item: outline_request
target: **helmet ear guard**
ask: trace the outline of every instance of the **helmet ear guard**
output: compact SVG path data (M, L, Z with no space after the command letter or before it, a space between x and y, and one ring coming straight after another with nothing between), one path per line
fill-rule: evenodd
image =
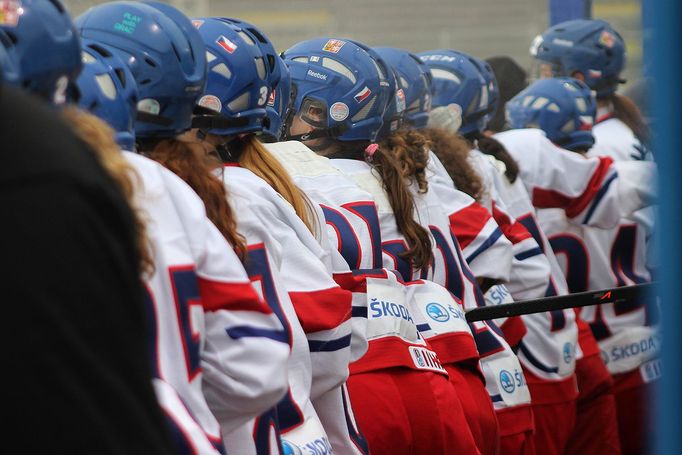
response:
M523 128L532 127L542 129L550 140L562 147L570 150L589 149L595 142L592 130L596 114L596 102L589 87L581 81L570 78L550 78L536 81L509 101L506 106L507 121L512 128Z

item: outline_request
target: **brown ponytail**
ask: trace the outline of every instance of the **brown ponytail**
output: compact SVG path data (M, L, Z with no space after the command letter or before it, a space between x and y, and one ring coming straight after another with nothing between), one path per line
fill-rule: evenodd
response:
M491 137L480 134L476 137L479 151L492 156L496 159L504 163L505 167L505 175L510 183L514 183L518 176L519 170L518 164L501 143L495 139Z
M650 146L651 133L642 116L641 112L634 102L628 97L614 93L609 98L613 106L615 119L617 118L627 125L633 132L638 139L646 146Z
M191 149L188 144L179 140L173 139L163 139L152 145L151 150L147 152L148 156L173 172L185 181L199 196L205 205L207 216L214 224L233 247L242 261L246 258L246 242L243 236L237 232L237 225L235 216L227 198L227 194L224 185L211 171L208 165L206 156L198 153Z
M429 267L433 261L432 245L429 232L415 220L415 206L414 199L403 176L401 167L390 152L379 147L367 160L380 177L383 189L393 211L398 230L405 238L407 245L407 251L400 256L409 261L415 269L423 269ZM330 151L326 156L330 158L346 158L357 159L362 155L357 151L364 150L368 145L367 141L350 141L346 142L334 141Z
M426 170L429 157L430 143L427 138L416 130L409 130L401 129L391 134L380 142L380 148L387 151L396 158L397 164L399 165L403 178L410 182L416 182L419 188L419 193L426 193L428 190L428 183L426 179Z
M439 159L445 168L457 189L467 194L476 200L480 202L484 189L481 178L472 166L468 159L470 152L470 147L466 140L458 135L442 129L436 128L429 128L420 130L429 140L432 145L431 149Z
M310 201L296 185L286 170L252 133L234 140L230 144L230 150L236 152L240 166L249 170L261 178L286 200L291 204L299 218L303 221L314 236L317 229L314 212Z
M132 209L134 216L134 225L136 233L136 244L140 257L140 268L143 278L147 278L154 274L154 264L152 248L146 233L146 226L141 213L134 205L134 192L135 182L140 180L134 168L126 161L114 139L114 131L105 123L97 117L75 107L67 107L62 111L62 115L71 126L79 137L95 152L101 164L119 187Z

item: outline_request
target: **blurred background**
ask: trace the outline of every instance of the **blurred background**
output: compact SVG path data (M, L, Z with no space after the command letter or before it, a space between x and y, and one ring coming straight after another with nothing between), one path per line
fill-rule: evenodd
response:
M550 0L291 0L167 0L191 17L208 16L236 17L251 22L263 30L281 51L302 40L320 36L346 37L361 41L371 46L394 46L417 52L438 48L449 48L464 51L481 58L502 55L511 56L525 68L530 69L529 46L533 38L549 26ZM625 40L627 48L627 61L624 77L630 82L624 86L625 90L642 75L642 23L641 0L592 0L592 17L608 20ZM65 0L74 18L91 6L103 2L95 0Z

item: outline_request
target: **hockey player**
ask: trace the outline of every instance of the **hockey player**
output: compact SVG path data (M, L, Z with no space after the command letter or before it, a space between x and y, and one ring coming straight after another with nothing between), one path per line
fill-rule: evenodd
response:
M419 335L405 289L393 274L381 270L382 221L371 195L358 196L357 186L364 190L364 184L355 178L352 169L379 172L391 190L377 204L394 207L390 220L405 234L407 249L403 257L409 262L427 264L431 253L427 232L412 219L413 201L392 158L371 144L382 124L382 117L390 94L391 74L381 59L370 49L359 43L342 39L320 38L297 44L284 53L297 93L286 127L287 138L301 140L319 154L328 155L331 160L316 156L316 168L327 179L335 179L337 186L325 188L318 179L316 193L332 202L325 212L327 221L338 234L339 248L357 276L365 278L369 303L367 318L368 354L351 365L349 389L358 420L373 453L409 453L414 450L441 453L456 450L472 453L477 451L464 419L458 399L446 378L446 373L429 347ZM313 187L315 174L308 172L300 179ZM344 208L352 213L350 218L335 207ZM360 237L355 234L368 231L369 235ZM378 271L361 270L368 266Z
M5 402L5 411L13 416L6 428L24 452L90 452L94 446L103 454L126 453L166 454L174 450L151 384L150 366L144 354L146 325L143 291L139 278L141 258L133 214L121 190L96 157L47 102L65 101L63 86L73 83L81 67L79 39L69 16L60 1L32 0L4 4L0 24L0 129L4 138L2 149L7 160L0 173L0 201L13 220L2 227L2 252L7 263L0 286L4 297L14 303L6 308L6 318L28 324L10 326L3 337L3 358L12 365L21 365L4 381L13 391Z
M429 151L422 136L416 130L409 131L406 126L391 132L382 129L383 139L380 145L391 151L400 161L404 178L411 181L417 207L417 219L433 233L436 247L434 254L443 256L444 261L435 263L431 273L423 274L450 289L453 294L463 302L464 307L474 307L484 303L481 292L472 280L472 273L464 261L458 245L450 232L457 229L461 213L456 213L450 217L442 216L453 212L453 201L461 198L450 183L449 194L442 187L437 191L446 198L447 204L431 189L430 182L426 180ZM472 328L479 347L482 368L490 396L485 391L475 364L473 371L465 363L452 365L448 369L451 381L465 386L461 394L469 421L482 453L497 453L497 445L491 436L498 426L491 406L485 407L486 402L490 403L490 397L494 397L497 410L511 416L510 408L518 408L514 419L518 421L523 416L528 417L528 430L532 430L529 405L530 398L516 357L503 340L493 350L490 335L495 336L494 328L487 334L481 326ZM407 52L396 49L378 48L378 52L392 64L398 80L404 82L403 88L405 99L412 103L419 86L414 78L409 76L405 68L415 60ZM511 393L500 386L501 370L516 372L521 375L520 386ZM421 126L419 121L407 113L403 113L404 123ZM455 285L458 276L466 277L470 283L463 286ZM430 96L429 86L425 86L416 98ZM498 269L504 269L504 255L498 256ZM423 108L414 112L425 120L427 113ZM447 332L440 326L439 338L447 338ZM412 74L420 74L416 62L412 68ZM397 235L389 230L385 237L391 239ZM508 278L509 260L506 273L499 278ZM387 110L386 118L397 108ZM430 321L432 326L439 327L435 322ZM491 279L483 274L480 278ZM402 98L397 95L396 102ZM400 256L394 252L395 258Z
M314 235L321 224L316 213L285 171L257 139L256 134L266 129L266 106L271 92L268 83L274 71L279 71L273 46L255 45L266 38L249 24L233 19L202 18L194 21L210 55L208 86L197 104L207 111L194 119L194 125L203 136L228 141L220 151L224 164L223 179L237 210L238 230L245 236L249 249L248 271L253 279L261 282L267 299L281 305L281 315L293 344L289 366L289 392L270 415L265 415L228 435L228 451L266 453L271 426L275 425L281 434L283 445L294 450L332 450L328 436L312 401L342 386L347 377L351 340L351 293L339 287L332 278L330 251L321 247ZM335 416L327 418L344 419L344 410L340 401Z
M639 160L653 160L650 150L650 132L639 110L632 100L616 92L619 85L625 82L620 76L625 64L625 44L621 36L606 21L579 19L561 23L549 28L533 41L530 51L536 62L540 76L544 77L559 76L576 78L584 82L597 94L597 115L593 130L595 142L588 155L593 156L603 155L612 157L616 161Z
M203 166L203 156L197 156L181 133L190 127L192 107L204 84L205 63L203 45L189 20L176 10L164 5L108 3L88 11L78 21L81 32L86 38L85 62L88 70L79 84L83 106L90 108L117 127L122 144L129 147L133 135L130 126L138 95L135 90L136 78L152 78L153 83L140 84L140 97L156 101L163 109L137 119L134 132L144 148L157 157L165 148L179 152L173 170L205 184L199 194L213 203L211 214L217 225L208 220L202 200L176 175L154 162L135 154L124 154L141 179L134 195L144 214L153 251L154 273L147 277L148 309L153 318L149 348L154 367L156 389L179 448L197 453L224 452L220 428L203 395L202 387L220 391L208 399L224 426L237 426L273 405L285 391L286 378L282 370L289 353L287 341L265 336L267 332L284 330L277 316L258 296L252 287L240 262L226 238L240 251L239 236L234 232L229 207L214 204L225 200L223 186ZM133 15L140 24L135 38L109 31L116 28L105 26L123 14ZM132 74L116 56L124 54L140 57L143 53L151 62L145 71L135 66ZM183 53L162 53L157 49L170 48L174 40L184 40L189 45ZM172 121L160 121L156 115L161 112L172 117ZM250 331L261 336L243 336ZM256 360L263 365L247 365Z
M659 335L656 328L657 308L642 301L632 305L616 304L587 308L581 311L581 317L589 323L609 370L615 377L614 393L618 407L619 430L623 453L641 453L646 450L646 428L649 423L647 394L660 373L658 361ZM566 222L561 213L549 210L539 212L541 222L550 236L553 248L564 260L563 264L571 290L577 292L652 281L647 265L646 247L650 240L653 219L651 211L639 211L636 218L624 220L618 228L607 230L584 227L577 229ZM562 78L537 81L508 103L508 115L512 126L539 125L550 139L573 151L584 154L594 142L590 127L596 109L587 85L572 79ZM539 98L548 100L548 106L555 105L557 109L550 110L532 102ZM577 438L577 448L594 447L594 443ZM646 346L646 349L636 348L636 353L628 353L631 345ZM599 412L603 413L607 406L602 406Z
M467 139L472 150L471 158L485 182L491 198L492 213L514 245L516 267L512 266L512 272L525 271L520 275L512 275L509 285L513 298L519 300L554 295L561 291L561 272L557 267L556 276L551 275L545 252L549 248L541 234L535 234L533 246L527 243L534 229L534 211L519 179L514 182L503 176L475 146L480 140L494 105L490 104L491 84L484 75L489 70L482 61L463 53L446 50L422 52L422 59L431 67L434 78L434 105L446 105L452 103L465 106L460 133ZM577 394L574 372L577 329L572 311L558 311L552 313L523 315L528 332L519 345L519 354L530 389L535 423L534 443L539 453L563 453L575 419L575 401Z

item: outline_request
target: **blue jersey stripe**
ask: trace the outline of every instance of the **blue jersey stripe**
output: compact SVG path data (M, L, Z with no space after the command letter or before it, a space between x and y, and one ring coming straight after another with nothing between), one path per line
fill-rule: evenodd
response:
M613 172L615 173L612 175L605 181L595 197L584 219L582 224L588 224L598 205L601 200L605 195L608 189L611 184L618 176L617 172Z
M492 233L477 249L466 258L466 263L471 263L476 257L482 253L498 240L502 236L502 232L498 226Z
M351 338L351 334L337 339L326 341L308 340L309 348L311 352L331 352L340 350L350 346Z
M502 395L498 394L490 397L492 402L499 402L503 401Z
M289 341L287 332L282 331L245 326L239 326L226 329L227 334L233 339L238 339L248 337L259 337L266 338L288 344Z
M367 307L355 306L353 306L352 309L351 316L354 317L358 317L367 318L368 316L368 311Z
M540 370L549 373L558 373L558 368L548 366L544 364L535 357L528 349L523 341L519 344L520 350L529 362L534 366Z
M543 254L543 250L539 247L537 247L530 250L519 253L514 256L517 260L521 261L529 258L532 257Z

